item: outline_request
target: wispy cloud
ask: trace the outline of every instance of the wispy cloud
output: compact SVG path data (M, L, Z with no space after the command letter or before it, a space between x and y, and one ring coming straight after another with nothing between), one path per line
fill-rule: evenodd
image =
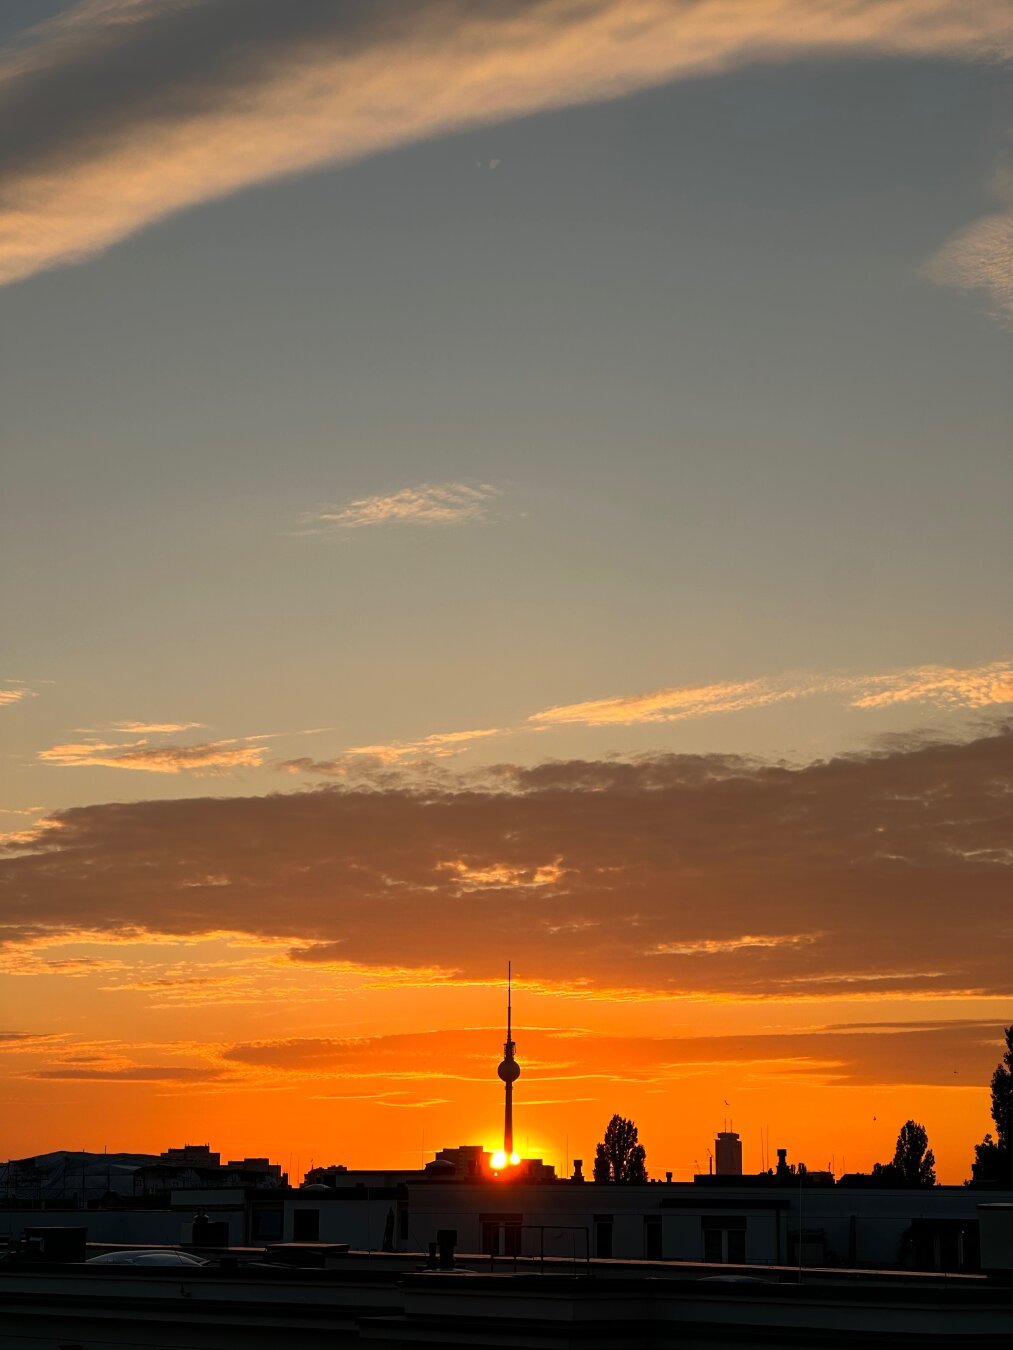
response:
M516 866L501 862L479 863L456 859L437 862L436 869L451 874L461 891L469 891L495 889L538 889L554 885L566 875L559 858L550 863L532 866Z
M1013 327L1013 167L1008 165L993 178L992 193L997 202L997 209L970 223L945 244L925 265L924 273L937 284L982 296L990 314L1006 326Z
M854 0L848 4L794 0L602 0L576 5L569 0L509 0L479 7L466 0L402 0L398 3L277 5L276 0L206 0L201 4L155 0L82 0L21 39L0 57L0 115L11 130L0 166L0 283L91 256L163 216L263 181L364 156L427 137L560 106L608 98L681 77L721 72L748 63L836 53L979 59L1007 58L1013 48L1013 18L1006 0L958 4L942 0Z
M719 683L703 686L677 686L644 693L617 696L552 707L532 715L528 721L537 726L557 726L571 724L588 726L625 725L645 723L660 723L760 707L799 696L801 690L786 686L778 687L768 680L756 679L738 683Z
M135 721L119 721L111 724L113 729L119 732L141 735L160 734L173 734L203 727L204 723L196 722L164 722L160 723Z
M680 686L553 707L530 716L529 723L538 726L579 725L589 727L672 722L692 718L761 708L785 701L820 695L843 695L851 707L868 710L911 702L949 709L977 709L1013 703L1013 661L999 661L978 667L958 668L932 665L879 674L759 678L747 681L696 686Z
M30 696L32 691L23 686L13 687L0 688L0 707L12 705L17 703Z
M415 741L399 742L351 747L345 753L350 756L375 758L383 763L394 763L423 756L438 758L449 757L476 742L507 734L504 729L487 728L481 729L432 734Z
M261 765L266 752L263 746L224 741L208 742L192 745L150 745L143 739L129 743L109 743L94 741L59 744L40 751L37 757L41 762L66 767L104 767L162 773L197 772L212 772L245 767L255 768Z
M1013 662L997 662L976 668L959 669L937 666L927 666L906 671L867 678L868 692L857 693L851 700L852 707L871 709L906 703L927 703L939 707L976 709L1013 703Z
M443 767L438 763L494 739L576 727L595 729L669 723L761 709L782 703L820 696L836 698L855 710L872 711L907 705L921 705L955 713L1013 705L1013 660L1004 660L967 668L928 665L890 672L861 675L824 674L766 677L704 685L677 685L655 690L558 705L531 714L526 720L513 726L432 733L419 739L354 746L331 758L317 759L308 756L276 762L275 769L292 774L310 774L339 779L346 783L373 781L393 786L395 770L426 771L431 786L437 786Z
M436 485L424 484L399 490L391 494L355 499L341 506L320 509L304 515L302 533L330 533L375 526L398 524L444 526L485 519L488 502L499 495L499 489L487 484L472 486L456 482Z
M134 1065L112 1068L63 1064L41 1068L25 1076L45 1080L96 1081L108 1083L191 1083L217 1079L222 1076L220 1072L211 1069L183 1066L158 1066Z
M799 934L745 935L721 939L708 938L689 942L677 942L656 944L648 950L648 955L677 956L712 955L752 950L794 947L815 942L823 935L810 933Z

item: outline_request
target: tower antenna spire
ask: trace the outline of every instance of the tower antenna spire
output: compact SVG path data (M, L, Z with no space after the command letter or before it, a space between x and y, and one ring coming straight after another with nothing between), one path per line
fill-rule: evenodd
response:
M512 1105L513 1084L520 1075L521 1070L515 1059L516 1046L512 1038L512 962L508 961L507 1033L504 1045L504 1056L498 1068L498 1075L504 1084L505 1097L504 1108L504 1133L503 1152L507 1161L515 1162L514 1153Z

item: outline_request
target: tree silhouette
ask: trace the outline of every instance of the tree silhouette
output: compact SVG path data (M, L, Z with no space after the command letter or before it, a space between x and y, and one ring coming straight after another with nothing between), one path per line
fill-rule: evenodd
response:
M912 1187L930 1187L936 1184L934 1153L928 1147L927 1133L923 1126L909 1119L902 1127L898 1136L892 1166L898 1176L900 1185Z
M991 1079L991 1111L996 1130L996 1138L989 1132L981 1143L975 1146L975 1162L972 1167L972 1174L975 1181L1004 1187L1013 1185L1013 1025L1005 1028L1005 1049Z
M936 1184L934 1153L927 1147L927 1133L923 1126L909 1119L902 1127L899 1133L892 1162L886 1164L876 1163L872 1169L872 1178L879 1185L898 1187L930 1187Z
M595 1182L647 1182L645 1149L638 1141L638 1131L634 1122L615 1113L607 1125L603 1141L596 1146L593 1174Z

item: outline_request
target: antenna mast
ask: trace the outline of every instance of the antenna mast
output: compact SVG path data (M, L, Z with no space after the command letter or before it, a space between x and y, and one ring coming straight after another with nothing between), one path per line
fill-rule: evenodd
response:
M504 1084L505 1095L504 1110L504 1138L503 1151L508 1161L512 1161L514 1152L513 1135L512 1096L513 1084L520 1075L521 1070L515 1059L515 1044L512 1038L512 962L508 962L507 1034L504 1046L504 1056L498 1068L498 1075Z

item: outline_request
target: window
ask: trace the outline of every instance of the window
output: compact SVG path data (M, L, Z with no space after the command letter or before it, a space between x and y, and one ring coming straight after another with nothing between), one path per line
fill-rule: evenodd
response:
M704 1262L719 1263L744 1264L746 1259L745 1252L746 1218L738 1216L706 1216L701 1218L703 1255Z
M296 1209L293 1216L293 1241L319 1241L319 1223L320 1211L316 1209Z
M662 1260L662 1222L661 1215L644 1217L644 1256L646 1260Z
M505 1255L512 1256L521 1254L521 1243L523 1216L519 1214L481 1214L482 1250L485 1255Z
M270 1241L282 1239L283 1234L283 1212L281 1208L261 1208L254 1211L252 1236L254 1240Z
M594 1246L596 1258L611 1259L613 1252L613 1220L611 1215L594 1215Z

